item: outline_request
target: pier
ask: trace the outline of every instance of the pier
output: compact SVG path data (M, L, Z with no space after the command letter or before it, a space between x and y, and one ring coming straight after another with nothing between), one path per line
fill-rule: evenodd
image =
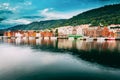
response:
M91 41L95 41L100 40L98 41L105 40L120 40L120 38L108 38L100 37L94 38L90 37L92 38L86 37L76 37L78 38L74 37L70 37L64 36L65 37L59 36L61 37L17 37L11 36L13 37L4 36L0 36L0 40L5 39L38 39L51 40L63 39L74 40L80 40Z

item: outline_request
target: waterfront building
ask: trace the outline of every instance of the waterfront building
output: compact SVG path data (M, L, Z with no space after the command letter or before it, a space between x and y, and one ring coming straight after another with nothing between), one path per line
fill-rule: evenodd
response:
M120 25L110 25L109 27L111 31L113 31L115 33L115 37L118 38L120 38Z
M74 26L72 33L72 35L76 35L77 34L77 30Z
M4 36L8 36L8 32L4 32Z
M36 33L36 37L41 37L40 31L37 31Z
M83 34L84 32L84 36L92 37L96 37L96 27L90 27L87 29L82 30L84 31Z
M106 37L110 38L108 37L116 38L120 38L120 26L116 25L118 26L114 25L111 25L107 27L103 27L103 28L99 26L95 27L89 27L89 25L81 25L77 26L66 26L53 29L48 30L47 28L47 30L37 31L32 30L24 31L10 31L4 32L4 36L11 37L22 37L20 38L25 37L31 37L33 38L38 37L36 38L41 37L47 37L48 39L51 38L51 39L56 36L59 38L67 38L72 37L73 39L75 38L79 38L80 36L80 38L84 36L85 37L95 37L93 38L101 37L105 37L106 39Z
M96 31L96 37L102 37L102 28L99 26Z
M53 33L49 31L43 31L43 33L42 31L40 35L43 37L53 37Z
M23 36L19 31L18 32L17 31L13 37L22 38Z
M74 27L76 28L76 34L79 35L83 35L83 28L85 27L79 26Z
M66 36L70 34L72 34L73 30L73 27L71 26L66 26L62 27L59 27L58 30L58 36Z
M25 31L24 33L24 37L29 37L28 31Z
M108 27L104 27L102 33L103 38L104 37L108 37L109 35L109 28Z

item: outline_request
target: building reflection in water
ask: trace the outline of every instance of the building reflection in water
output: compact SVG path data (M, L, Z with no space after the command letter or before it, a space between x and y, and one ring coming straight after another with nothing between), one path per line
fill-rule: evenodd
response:
M120 52L120 41L116 41L116 47L119 52Z
M73 47L73 40L63 39L58 39L58 43L57 44L59 49L72 49Z
M22 39L18 38L16 40L15 38L15 43L18 45L22 43Z
M29 39L29 41L28 39L29 43L28 41L29 45L36 45L36 39Z
M29 41L31 40L27 39L23 39L23 44L29 44Z
M60 49L74 49L88 51L95 49L96 50L100 50L98 51L105 50L103 51L108 50L112 50L110 51L115 50L116 50L120 51L120 41L110 40L112 41L89 41L91 42L87 41L79 40L75 40L61 39L55 40L45 39L47 40L41 39L5 39L4 42L7 43L12 43L18 45L24 44L27 45L39 45L43 46L41 45L46 46L50 46Z
M15 43L16 42L15 39L8 39L6 40L5 41L5 42L10 43Z

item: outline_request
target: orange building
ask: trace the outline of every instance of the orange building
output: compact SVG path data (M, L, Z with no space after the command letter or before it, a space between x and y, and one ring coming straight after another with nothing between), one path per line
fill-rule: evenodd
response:
M29 37L32 37L33 35L33 31L29 31L28 34Z
M104 37L108 37L109 35L109 29L106 27L104 27L102 31L102 36Z
M34 31L32 36L35 37L36 37L36 31Z
M14 32L8 32L8 37L12 37L14 34Z
M46 32L41 32L41 36L44 37L53 37L53 33L48 31L44 31Z
M116 37L116 34L112 31L110 32L109 33L109 37Z

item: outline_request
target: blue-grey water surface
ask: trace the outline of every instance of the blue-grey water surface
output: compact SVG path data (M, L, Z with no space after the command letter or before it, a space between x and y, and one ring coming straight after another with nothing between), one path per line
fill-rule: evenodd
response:
M120 80L120 41L116 41L110 40L112 41L92 41L74 40L61 39L57 40L42 40L38 39L26 40L15 39L17 40L8 39L4 39L6 40L0 40L0 80Z

